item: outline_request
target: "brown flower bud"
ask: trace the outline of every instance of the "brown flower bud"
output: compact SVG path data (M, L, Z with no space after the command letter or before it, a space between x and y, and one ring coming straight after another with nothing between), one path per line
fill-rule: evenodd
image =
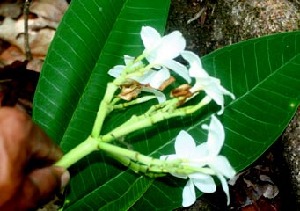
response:
M167 80L162 83L158 89L158 90L163 91L164 89L175 81L175 78L172 76L170 76Z
M181 97L188 98L193 96L193 93L191 92L190 91L191 86L188 84L183 84L181 85L177 88L173 90L172 89L171 96L172 97L178 97L176 98Z
M137 97L141 91L142 85L135 81L131 81L133 82L129 84L125 84L121 85L121 93L119 95L120 98L128 101L132 99Z

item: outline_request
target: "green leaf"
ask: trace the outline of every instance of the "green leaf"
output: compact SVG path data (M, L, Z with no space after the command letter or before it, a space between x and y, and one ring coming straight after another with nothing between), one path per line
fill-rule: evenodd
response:
M218 50L202 58L204 68L214 75L222 79L222 84L236 95L237 99L233 102L229 99L223 115L219 117L224 124L226 137L225 143L221 154L226 155L236 170L239 171L244 169L251 164L264 152L271 146L281 134L293 116L300 102L300 32L289 32L246 41ZM153 184L138 202L134 205L133 210L139 210L147 208L146 210L170 210L181 205L181 199L182 189L176 188L181 183L181 187L185 185L185 182L173 179L171 180L155 180ZM160 145L158 150L152 152L157 155L174 153L174 140L169 138L178 134L178 129L170 128L166 134L160 132L156 137L152 137L147 141L170 140ZM193 120L192 125L185 128L194 138L201 142L206 140L206 136L201 128L201 124L208 123L208 118L200 120ZM198 192L198 197L202 194Z
M159 31L163 33L170 2L170 0L156 1L121 0L93 1L73 0L70 6L57 30L56 35L49 49L49 53L43 66L42 72L36 92L34 102L35 106L34 117L45 129L52 138L59 143L64 135L70 121L87 84L90 79L95 81L91 74L101 77L101 84L94 88L95 101L100 101L104 89L109 78L106 73L112 66L122 62L123 55L127 53L134 55L141 53L142 45L139 33L143 25L149 25L155 27ZM84 117L88 124L92 124L93 122ZM94 116L91 113L88 117Z
M104 93L107 82L112 79L105 73L113 66L122 62L124 53L136 56L142 52L142 43L140 37L140 31L143 24L155 27L158 31L163 32L171 0L127 0L89 1L73 0L58 29L55 37L49 49L49 53L44 64L34 99L34 112L33 116L36 122L42 126L52 139L59 143L65 152L76 146L90 134L97 110ZM135 192L134 185L139 186L138 182L132 184L128 196L120 200L119 192L128 190L120 187L122 183L116 183L121 166L99 153L94 153L74 166L71 170L73 178L70 185L71 191L67 198L69 202L65 207L72 209L78 205L96 209L105 205L109 206L109 202L118 199L119 203L113 203L117 206L122 210L127 209L142 196L144 191ZM106 194L102 197L95 194L101 188L112 194ZM113 184L118 188L103 185L108 183ZM117 193L113 195L113 189L119 189ZM124 175L120 180L126 183ZM95 204L88 203L90 198ZM130 178L135 177L130 171Z
M228 106L222 117L226 130L226 145L224 149L224 154L231 157L229 158L237 170L243 169L250 164L270 146L283 131L294 114L300 101L299 83L300 77L299 65L300 45L300 32L289 32L260 38L239 43L239 44L227 47L213 53L203 58L204 67L222 79L222 83L236 95L237 99Z
M149 25L163 31L170 1L155 0L105 1L93 1L73 0L57 32L44 65L34 100L34 118L61 147L66 152L76 146L90 134L99 103L103 96L106 84L110 79L106 73L112 66L122 63L122 55L127 54L135 56L143 52L139 33L142 25ZM203 57L203 65L211 74L220 78L224 87L232 91L238 97L234 102L228 101L223 116L219 117L225 126L226 140L222 154L226 155L236 170L242 170L258 158L278 137L291 119L300 101L300 38L300 32L293 32L264 37L223 48ZM71 167L72 177L64 208L68 210L145 210L170 210L181 205L181 193L186 181L169 177L154 180L128 170L101 152L94 152ZM128 136L125 141L138 151L158 157L163 154L174 154L174 138L183 127L200 142L206 141L206 134L199 125L208 122L207 115L210 111L204 111L196 116L166 121L148 130L143 130ZM106 120L103 130L103 134L123 122L135 112L141 113L147 104L124 111L115 112ZM210 106L211 112L216 107Z

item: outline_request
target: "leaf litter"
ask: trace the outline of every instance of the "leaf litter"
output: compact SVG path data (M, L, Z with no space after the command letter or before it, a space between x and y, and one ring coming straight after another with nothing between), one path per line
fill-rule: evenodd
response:
M64 13L68 7L68 3L64 0L34 0L29 7L28 23L29 45L33 58L33 60L27 62L27 68L39 72L48 50L48 47L54 36L55 32ZM0 5L0 14L3 19L0 23L0 39L10 44L0 52L0 65L3 67L10 65L14 62L18 61L22 62L26 61L25 41L25 29L24 25L25 17L23 14L23 3L5 3Z

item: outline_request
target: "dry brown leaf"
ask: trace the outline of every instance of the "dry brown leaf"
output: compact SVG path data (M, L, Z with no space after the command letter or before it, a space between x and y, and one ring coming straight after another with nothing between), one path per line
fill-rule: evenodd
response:
M260 176L259 174L259 179L262 181L267 182L273 184L274 184L274 183L270 177L266 175L262 174Z
M6 49L3 52L0 56L0 63L2 64L1 68L3 68L3 66L7 66L12 64L13 62L18 61L23 62L26 60L26 56L24 54L18 47L14 46L11 46ZM40 71L43 63L43 59L35 58L32 59L32 60L28 62L26 66L28 70L29 69L38 72Z
M33 70L37 72L41 72L40 71L42 67L43 63L44 60L36 58L33 58L32 60L27 63L26 68L30 70Z
M269 199L273 199L274 198L279 194L279 190L277 186L275 185L268 185L270 184L264 186L263 196Z
M3 52L0 56L0 60L4 65L4 66L12 64L15 61L25 61L25 59L26 59L24 54L18 47L14 46L11 46L9 47L3 51Z
M17 18L21 15L22 9L21 11L22 5L21 3L3 3L1 4L0 5L0 16L6 17Z
M36 57L42 58L47 54L48 48L48 47L54 36L55 32L54 30L47 28L43 28L45 29L41 29L38 33L34 34L32 32L30 39L30 46L32 54ZM23 38L22 40L24 40Z
M12 40L14 40L18 34L16 26L16 21L10 18L11 17L6 17L8 18L5 18L2 25L0 25L0 38L9 42Z
M39 17L45 18L51 20L58 22L60 21L63 15L63 14L68 7L68 3L64 0L40 0L36 1L33 1L30 7L30 12L31 12L35 14Z
M46 25L45 19L38 18L30 20L29 19L30 29L38 27L39 31L31 30L29 32L29 45L31 49L33 56L38 57L43 57L47 54L47 50L50 43L54 36L55 32L54 30L49 28L45 28L45 23ZM7 41L13 45L17 47L25 54L25 45L24 32L23 34L24 28L24 20L20 19L21 20L16 21L10 18L6 18L3 25L0 25L0 38Z
M36 14L38 18L29 18L28 21L29 46L34 60L28 62L27 67L36 71L38 71L41 69L42 63L48 51L48 47L54 36L55 32L60 20L68 6L67 2L64 0L37 0L32 2L30 9L31 12ZM24 30L25 32L24 21L25 21L23 16L15 20L10 17L5 17L3 21L2 25L0 25L0 39L4 40L10 43L11 47L7 48L0 56L0 62L5 65L8 65L15 61L25 61L25 37Z

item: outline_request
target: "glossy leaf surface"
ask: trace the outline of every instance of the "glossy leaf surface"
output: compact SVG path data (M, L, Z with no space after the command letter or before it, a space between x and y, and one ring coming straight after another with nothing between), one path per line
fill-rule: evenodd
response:
M170 1L154 0L122 0L94 1L73 0L57 32L44 65L34 100L34 118L61 147L66 152L73 148L86 138L90 133L99 104L104 94L106 83L112 79L106 73L112 66L122 63L122 55L127 54L136 56L143 52L139 33L142 25L150 25L162 32L166 21ZM238 99L232 102L228 100L224 115L220 117L226 129L226 141L222 154L226 155L237 170L242 170L257 159L278 137L291 119L299 103L300 91L300 32L294 32L264 37L223 48L203 57L203 64L209 73L220 78L224 87L232 91ZM128 170L101 152L94 152L71 167L72 177L64 208L68 210L125 210L170 210L181 205L181 193L186 181L169 177L154 180ZM163 154L174 154L174 138L183 127L200 142L206 140L206 135L199 125L208 122L207 115L210 111L204 111L195 116L163 122L152 128L136 132L125 139L135 150L158 157ZM102 132L103 134L126 120L134 113L140 113L145 110L146 105L141 105L122 112L114 112L106 121ZM212 111L216 108L211 106Z

